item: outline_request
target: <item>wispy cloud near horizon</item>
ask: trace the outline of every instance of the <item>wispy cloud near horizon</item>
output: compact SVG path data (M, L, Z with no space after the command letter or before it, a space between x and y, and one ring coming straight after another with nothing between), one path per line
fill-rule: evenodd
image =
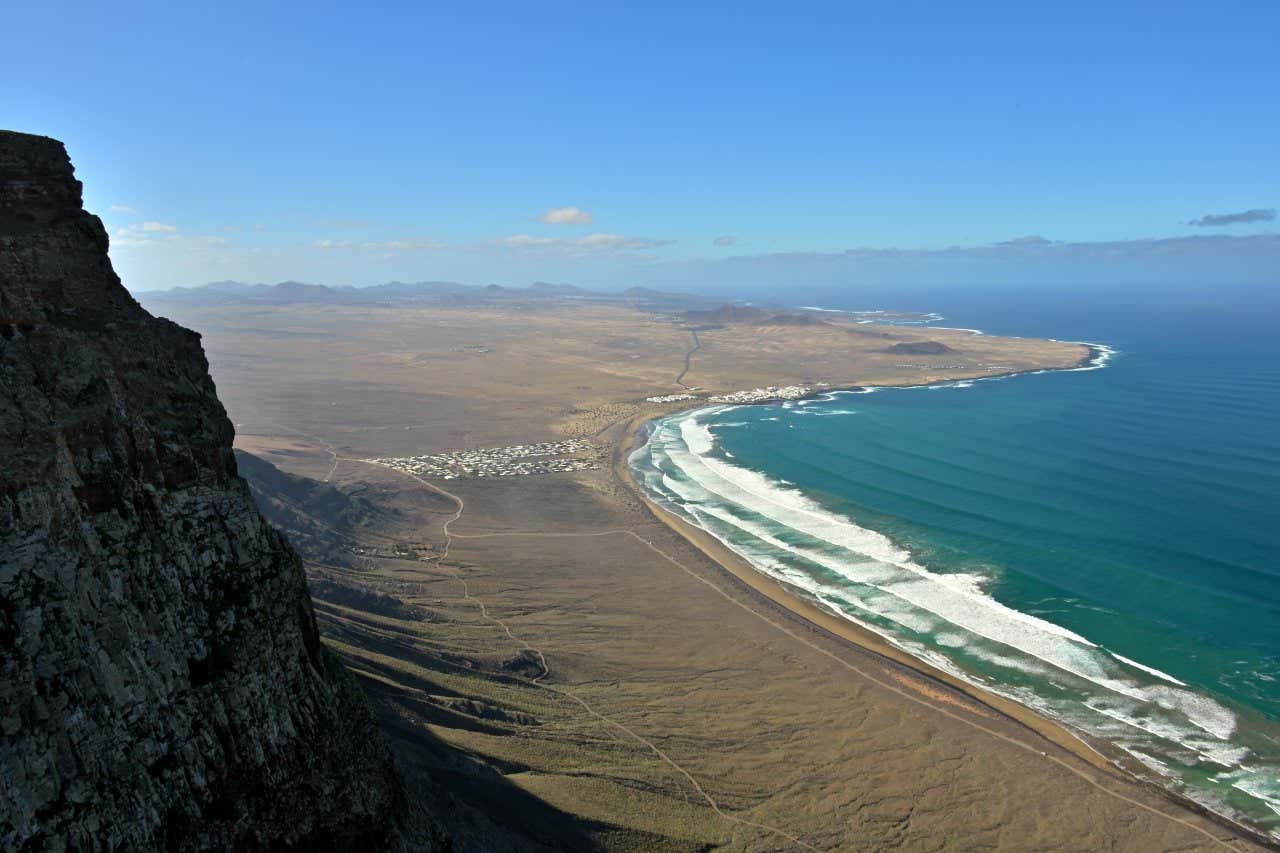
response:
M113 244L122 248L138 248L146 246L161 238L170 240L177 239L180 229L176 226L170 224L154 221L148 221L129 225L116 229L113 235Z
M572 256L595 255L614 255L648 250L672 244L675 241L637 237L631 237L610 233L593 233L577 238L548 238L521 234L497 239L495 244L506 248L528 250L557 252Z
M634 253L669 245L675 241L597 232L574 238L549 237L525 234L519 234L463 243L451 243L424 237L371 241L340 239L318 239L311 242L311 248L323 251L350 250L380 253L433 252L478 253L501 251L556 254L566 257L588 257L628 256L635 258Z
M137 226L131 226L144 233L175 233L179 231L178 227L170 224L153 221L146 221Z
M400 252L433 251L448 248L448 244L431 238L407 238L378 241L367 241L319 239L312 242L312 248L323 250L360 250L380 252Z
M598 289L635 285L728 295L792 293L798 287L853 293L893 295L887 288L902 286L956 287L976 294L992 287L1193 285L1200 289L1231 284L1280 285L1280 232L1238 235L1212 233L1117 241L1063 241L1032 234L991 243L932 247L858 246L843 250L743 253L715 249L706 241L700 257L683 257L661 251L676 241L602 232L573 237L515 234L454 243L428 237L370 240L320 239L278 246L243 245L220 237L158 232L143 233L136 228L112 230L113 259L131 288L142 289L230 277L245 280L305 280L371 284L392 280L454 280L464 282L562 280Z
M1016 238L991 244L960 245L941 248L923 248L903 249L897 248L857 247L844 250L843 256L870 259L903 258L932 259L961 258L1014 259L1041 258L1112 258L1163 257L1208 249L1276 248L1280 246L1280 234L1268 233L1249 236L1199 235L1112 241L1056 241L1037 235Z
M1095 286L1105 282L1108 287L1263 285L1280 285L1280 232L1247 235L1207 234L1113 241L1058 241L1037 234L993 243L931 247L859 246L843 250L735 254L719 258L675 259L638 270L634 278L654 287L681 287L733 293L775 293L801 286L814 290L885 294L887 288L903 286L964 288L964 292L984 292L994 287Z

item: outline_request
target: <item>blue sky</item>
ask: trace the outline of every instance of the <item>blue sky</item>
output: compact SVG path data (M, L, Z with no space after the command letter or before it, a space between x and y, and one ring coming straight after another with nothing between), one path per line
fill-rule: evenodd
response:
M9 39L0 60L0 125L64 139L85 183L87 205L108 223L117 270L135 291L223 279L371 284L391 279L521 283L542 279L605 287L642 283L696 288L701 280L750 289L816 277L833 285L933 279L944 282L1097 280L1154 284L1214 276L1255 285L1280 279L1280 226L1269 212L1280 204L1280 63L1274 57L1280 5L1264 3L1064 4L528 4L282 5L218 3L187 11L176 4L21 4L5 11ZM1193 219L1247 212L1244 221L1192 226ZM997 245L1033 235L1047 241Z

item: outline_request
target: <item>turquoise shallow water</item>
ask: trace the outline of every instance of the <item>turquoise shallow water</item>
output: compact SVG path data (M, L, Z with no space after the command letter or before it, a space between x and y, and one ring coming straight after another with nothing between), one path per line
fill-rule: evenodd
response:
M1098 340L1119 349L1104 369L1032 375L928 389L886 389L797 404L706 409L661 420L631 462L641 480L666 507L714 533L757 566L833 611L881 633L926 660L1026 704L1118 748L1127 767L1280 838L1280 401L1280 360L1272 353L1273 317L1264 314L1218 315L1197 313L1098 318L1086 312L1057 337ZM1020 331L1011 317L1000 331L1053 334L1051 317Z

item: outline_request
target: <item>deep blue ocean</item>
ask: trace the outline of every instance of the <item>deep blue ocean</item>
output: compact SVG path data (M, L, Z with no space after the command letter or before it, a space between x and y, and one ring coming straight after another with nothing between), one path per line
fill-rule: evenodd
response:
M910 304L850 303L817 294L804 303L851 310L880 308L938 311L941 325L1106 344L1117 352L1102 369L1038 374L938 387L838 394L802 403L705 409L660 420L632 465L660 503L718 536L767 574L937 666L1031 706L1112 749L1125 767L1280 838L1280 310L1270 293L1215 297L1209 288L1199 292L1123 299L1104 293L990 297L917 293Z

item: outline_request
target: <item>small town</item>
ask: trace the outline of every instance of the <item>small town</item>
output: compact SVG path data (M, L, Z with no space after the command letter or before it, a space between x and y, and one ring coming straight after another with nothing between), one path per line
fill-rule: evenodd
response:
M799 385L781 386L771 386L734 392L728 394L712 396L708 400L713 403L729 403L734 404L757 403L778 400L796 400L805 398L812 395L820 389L827 387L827 383L818 383L814 386Z
M951 363L937 364L920 362L918 363L898 363L893 366L902 369L925 370L962 370L969 369L969 365L962 363Z
M645 402L656 403L667 403L698 399L698 395L686 393L674 394L647 397Z
M439 454L373 459L369 461L413 474L450 480L466 477L502 477L600 469L598 455L573 456L596 449L589 443L575 438L561 441L447 452Z

